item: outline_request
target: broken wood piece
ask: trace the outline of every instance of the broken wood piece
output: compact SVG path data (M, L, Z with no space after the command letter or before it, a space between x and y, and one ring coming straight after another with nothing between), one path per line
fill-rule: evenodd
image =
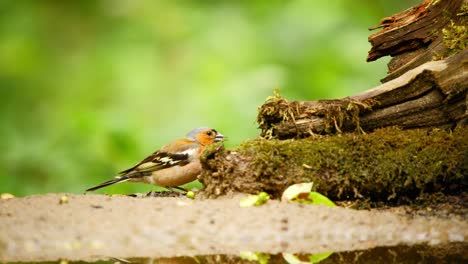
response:
M370 28L371 30L381 28L381 30L369 36L369 41L372 47L368 54L367 61L373 61L381 57L389 55L393 57L392 61L388 65L389 71L389 75L383 79L383 83L400 76L407 71L416 67L435 58L440 59L464 49L466 46L468 30L467 24L468 10L468 4L463 0L426 0L421 4L402 12L383 19L379 25Z

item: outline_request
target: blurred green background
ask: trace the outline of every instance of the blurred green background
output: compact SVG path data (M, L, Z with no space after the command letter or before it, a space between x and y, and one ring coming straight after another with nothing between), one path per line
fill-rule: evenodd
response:
M0 0L0 148L0 193L8 192L18 196L50 192L65 192L82 193L87 188L111 178L118 172L132 165L167 142L182 137L195 126L210 126L229 137L226 147L233 147L242 141L259 135L255 121L257 109L277 87L288 100L312 100L343 97L376 86L385 74L388 58L371 63L365 61L370 45L367 41L369 27L378 24L380 19L408 8L422 1L345 0L314 1L310 0L284 1L269 0L257 1L158 1L144 0L14 1ZM144 184L124 183L99 191L105 193L145 192L155 188Z

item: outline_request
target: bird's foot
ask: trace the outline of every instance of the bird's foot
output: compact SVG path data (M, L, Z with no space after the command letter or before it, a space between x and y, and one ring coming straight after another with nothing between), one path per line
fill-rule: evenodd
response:
M184 188L179 186L174 186L176 187L164 187L167 189L173 192L176 192L181 193L185 195L188 191L188 190Z
M174 191L170 190L172 191L151 191L147 193L145 197L178 197L180 194L180 192Z

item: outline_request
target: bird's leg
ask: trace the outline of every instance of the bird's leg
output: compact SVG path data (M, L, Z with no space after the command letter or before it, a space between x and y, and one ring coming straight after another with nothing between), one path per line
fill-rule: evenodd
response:
M179 186L174 186L176 187L165 187L168 189L172 191L174 191L174 189L178 190L185 194L186 192L187 194L188 190L184 188Z
M184 188L182 187L177 186L173 187L164 187L174 193L178 194L180 196L184 196L186 195L188 191Z

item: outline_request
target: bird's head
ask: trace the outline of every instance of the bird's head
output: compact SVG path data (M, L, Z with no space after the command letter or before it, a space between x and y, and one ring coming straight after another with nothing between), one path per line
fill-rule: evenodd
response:
M218 132L214 129L206 127L202 127L191 130L186 136L188 139L196 141L201 144L206 146L211 144L225 140L225 136Z

